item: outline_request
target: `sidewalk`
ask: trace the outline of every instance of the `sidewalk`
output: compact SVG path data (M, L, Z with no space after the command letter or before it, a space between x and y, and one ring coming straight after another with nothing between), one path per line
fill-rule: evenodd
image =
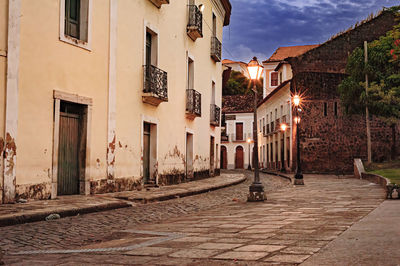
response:
M306 266L310 265L400 265L400 255L399 251L400 247L400 202L397 200L386 200L373 211L351 227L328 245L318 253L308 259L302 265Z
M148 189L144 189L141 191L131 191L84 196L80 195L66 196L61 196L54 200L29 201L26 203L6 204L0 205L0 227L17 224L44 220L49 214L58 214L62 217L72 216L82 214L120 208L128 207L137 202L145 203L153 201L160 201L202 193L222 188L243 182L247 178L242 174L232 174L222 174L219 176L181 184Z

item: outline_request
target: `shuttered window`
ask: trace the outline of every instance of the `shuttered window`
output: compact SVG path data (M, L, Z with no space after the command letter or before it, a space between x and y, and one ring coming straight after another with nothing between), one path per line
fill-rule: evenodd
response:
M272 72L271 75L271 86L278 86L278 72Z
M65 22L64 35L87 42L88 40L88 20L89 4L89 0L65 0L65 9L64 20Z
M80 0L66 0L65 7L65 35L66 35L79 39L80 19Z

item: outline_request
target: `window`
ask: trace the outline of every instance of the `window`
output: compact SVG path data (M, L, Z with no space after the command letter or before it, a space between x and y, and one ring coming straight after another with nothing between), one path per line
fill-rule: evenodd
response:
M283 105L280 106L281 112L281 116L285 115L284 114L283 107Z
M217 28L216 23L217 25L216 20L216 16L213 12L212 15L212 23L213 29L212 27L213 33L212 31L213 37L216 37L216 26Z
M278 86L278 72L272 72L271 75L271 86Z
M334 114L337 118L338 114L338 103L336 102L334 102Z
M280 82L281 85L283 82L283 74L281 71L279 74Z
M188 78L187 83L188 81L187 88L188 89L194 89L194 62L189 56L188 58L188 67L187 65L188 71Z
M259 122L259 130L261 133L262 129L262 119L260 119Z
M324 116L327 116L327 102L324 102Z
M275 120L277 120L278 114L277 108L275 108Z
M153 31L150 28L146 27L145 54L145 65L148 66L156 66L157 68L158 62L158 57L157 53L158 47L158 34Z
M243 123L236 123L236 140L238 141L242 141L243 139Z
M90 50L90 22L91 0L60 0L60 40Z
M263 118L262 123L263 133L265 136L265 118Z

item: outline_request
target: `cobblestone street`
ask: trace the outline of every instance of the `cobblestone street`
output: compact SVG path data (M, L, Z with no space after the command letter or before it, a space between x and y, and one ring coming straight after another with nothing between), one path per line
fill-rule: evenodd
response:
M144 205L138 204L133 207L78 216L47 222L40 222L4 227L0 231L0 244L5 251L5 263L10 264L66 264L70 265L83 264L141 264L182 265L189 264L205 265L209 264L216 265L236 263L257 264L282 263L297 264L302 262L325 246L353 224L373 210L384 200L384 190L379 186L362 180L332 176L306 175L304 187L293 187L286 179L262 174L261 179L266 186L268 200L263 203L247 203L246 199L252 173L245 172L249 177L247 181L238 185L195 196Z

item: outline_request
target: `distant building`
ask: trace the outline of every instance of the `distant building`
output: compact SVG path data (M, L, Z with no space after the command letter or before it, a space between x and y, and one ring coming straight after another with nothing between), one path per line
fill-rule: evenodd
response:
M281 47L276 50L270 58L263 62L264 72L263 100L259 104L257 109L258 125L259 161L261 166L270 169L281 169L282 165L286 168L293 166L291 162L293 157L292 148L293 139L291 105L290 81L292 77L292 73L291 66L284 60L288 57L297 56L319 45L306 45L302 46ZM280 131L280 124L285 122L288 126L285 133Z
M365 115L357 115L347 116L342 113L340 97L337 91L338 86L346 76L347 58L356 47L362 47L364 41L370 42L384 35L397 24L396 19L398 12L390 10L385 10L376 16L363 22L357 26L332 38L328 41L316 47L311 47L296 55L284 55L274 62L270 60L265 61L267 80L265 93L266 97L259 103L257 111L259 120L257 124L259 128L258 133L261 163L264 151L267 169L280 169L284 167L292 170L296 170L296 126L293 122L291 96L296 92L304 96L301 106L300 142L302 166L303 172L333 173L340 174L353 172L353 158L367 159L367 147ZM391 139L392 131L387 125L373 116L371 120L372 149L373 161L380 161L390 157L392 144ZM283 135L279 128L280 123L287 123L289 127ZM268 76L275 73L268 83ZM278 49L272 58L280 54ZM264 130L263 118L266 122ZM399 134L399 127L395 133Z
M220 165L221 169L240 169L247 168L252 159L253 139L253 112L254 98L252 94L247 95L241 95L223 96L222 101L223 124L221 131L221 146Z
M243 62L239 61L234 61L227 59L223 59L222 62L223 66L230 67L231 69L231 70L240 72L247 78L249 78L249 75L247 69L247 64Z

